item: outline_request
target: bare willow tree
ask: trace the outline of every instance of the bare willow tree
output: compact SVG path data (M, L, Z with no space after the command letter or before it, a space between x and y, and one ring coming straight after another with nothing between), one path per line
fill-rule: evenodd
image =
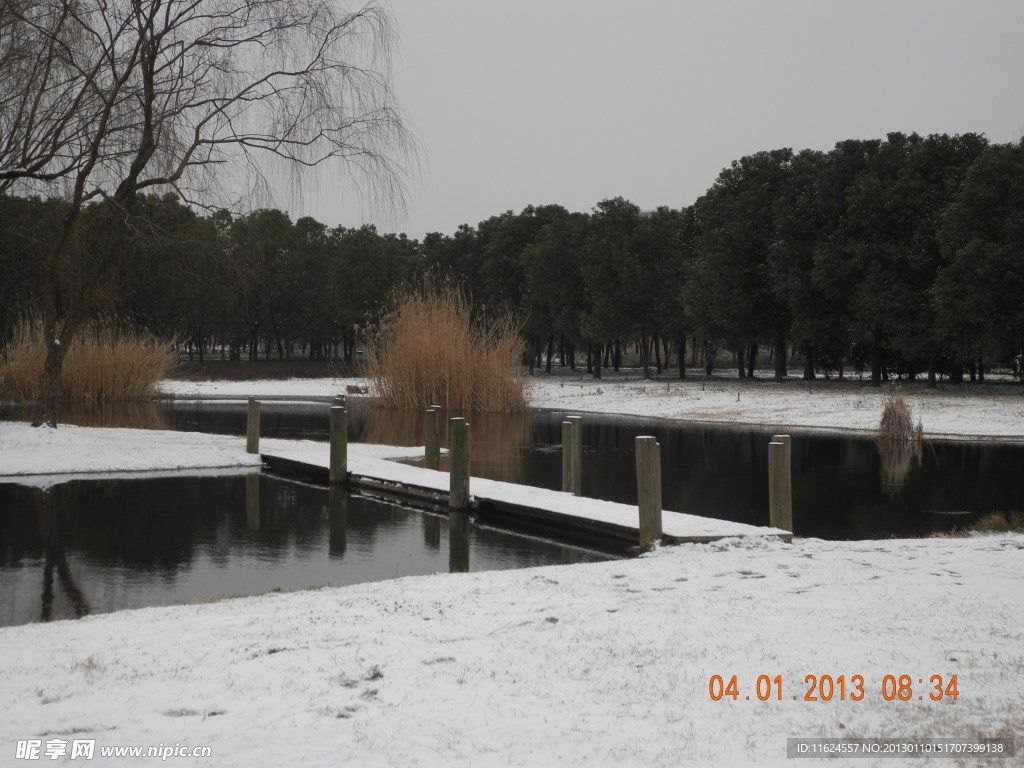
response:
M47 334L46 362L33 424L54 424L58 382L67 348L93 308L95 298L114 265L124 234L134 226L133 207L138 193L169 187L188 202L205 206L232 193L255 194L269 189L275 163L293 174L340 167L373 203L399 201L407 164L415 160L413 141L389 88L390 18L374 1L352 12L339 9L333 0L0 0L0 195L36 196L59 203L54 238L46 244L40 289L40 312ZM100 225L83 226L83 213L95 203Z

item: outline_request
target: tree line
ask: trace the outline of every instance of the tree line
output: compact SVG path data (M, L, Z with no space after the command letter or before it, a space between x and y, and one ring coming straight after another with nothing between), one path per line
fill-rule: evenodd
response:
M394 287L412 279L415 244L403 236L378 234L373 226L331 229L309 217L292 221L285 212L264 208L236 218L223 210L202 216L171 193L162 196L139 195L111 275L96 299L97 311L121 318L160 337L177 340L191 358L203 359L214 350L232 359L256 359L259 350L285 360L301 354L312 359L353 359L356 334L370 312L379 308ZM10 339L18 323L37 306L38 287L45 276L37 250L49 237L37 230L45 225L47 208L57 204L8 197L0 199L0 228L7 233L0 245L0 267L9 278L0 287L3 338ZM84 210L79 236L87 243L105 226L101 203Z
M469 286L478 313L516 312L529 343L529 365L585 365L595 376L634 352L646 374L670 368L685 377L687 364L711 369L723 351L731 352L740 377L753 376L757 360L770 359L777 379L801 369L804 377L866 371L875 385L893 375L961 380L983 376L987 365L1015 366L1024 340L1024 144L991 144L979 134L917 136L891 133L885 139L841 141L830 151L778 149L745 156L724 168L709 190L690 206L645 211L622 197L600 201L590 212L571 212L559 205L532 206L416 240L372 228L330 228L309 217L292 220L280 210L259 210L237 218L223 211L198 213L173 195L141 195L103 296L106 307L157 333L178 336L199 357L216 345L232 357L264 355L353 359L361 334L396 287L448 276ZM38 250L58 215L57 204L36 198L2 197L0 203L1 329L8 334L45 279ZM103 234L102 204L85 208L80 234L83 248Z

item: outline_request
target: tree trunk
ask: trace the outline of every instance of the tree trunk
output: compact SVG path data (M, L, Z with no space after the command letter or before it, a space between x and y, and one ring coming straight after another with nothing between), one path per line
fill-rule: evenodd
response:
M643 379L651 379L650 366L650 339L642 330L640 340L640 349L642 369Z
M744 350L743 346L741 345L737 347L735 354L736 362L738 373L738 377L741 381L746 378L746 374Z
M808 381L812 381L815 379L814 358L814 346L808 342L805 347L805 362L803 380Z
M554 335L553 333L549 335L547 350L546 373L551 375L552 365L552 359L554 352Z
M686 378L686 365L685 361L686 351L686 339L685 334L680 333L677 340L678 369L679 379L682 380Z
M788 375L786 339L784 332L779 332L776 337L775 346L775 362L774 377L776 381L783 381Z
M596 379L602 379L602 363L603 345L599 343L595 343L593 346L593 377Z
M757 342L752 342L749 349L748 372L748 379L755 379L755 368L758 350L758 346Z
M957 385L962 385L964 376L963 364L955 360L950 364L949 377L951 383Z
M64 362L68 349L68 343L63 342L60 338L53 338L52 330L47 333L47 352L44 362L43 372L39 384L39 393L34 406L32 422L32 426L37 427L45 424L52 427L57 427L57 407L60 391L60 380Z
M873 330L872 339L871 362L872 369L871 378L871 387L880 387L882 374L882 325L876 325Z

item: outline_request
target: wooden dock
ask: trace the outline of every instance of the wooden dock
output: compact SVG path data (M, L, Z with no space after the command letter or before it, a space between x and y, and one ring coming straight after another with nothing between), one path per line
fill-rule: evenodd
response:
M564 492L473 477L471 481L471 506L480 522L496 527L580 544L608 551L625 552L638 546L639 512L636 506L577 496ZM348 445L348 479L350 487L448 510L449 473L398 463L402 459L423 459L423 448L409 448L352 443ZM329 474L329 444L325 442L280 440L263 438L260 446L263 463L273 472L327 485ZM777 528L755 526L665 510L663 514L663 541L667 543L704 542L739 536L768 536L790 540L793 534Z

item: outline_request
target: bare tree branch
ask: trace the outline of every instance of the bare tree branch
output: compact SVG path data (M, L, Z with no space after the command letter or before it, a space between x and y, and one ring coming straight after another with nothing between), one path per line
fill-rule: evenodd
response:
M389 85L390 21L384 9L373 0L352 12L341 10L334 0L0 0L0 194L35 195L62 203L63 221L42 268L40 312L50 337L42 391L53 395L67 345L109 272L139 192L163 186L173 188L183 199L209 206L214 199L242 198L272 187L266 173L275 162L297 174L335 167L354 178L355 185L373 205L401 206L404 179L416 160L414 143ZM92 200L103 200L108 218L101 236L83 249L78 233L82 209ZM54 421L51 403L43 403L33 422Z

